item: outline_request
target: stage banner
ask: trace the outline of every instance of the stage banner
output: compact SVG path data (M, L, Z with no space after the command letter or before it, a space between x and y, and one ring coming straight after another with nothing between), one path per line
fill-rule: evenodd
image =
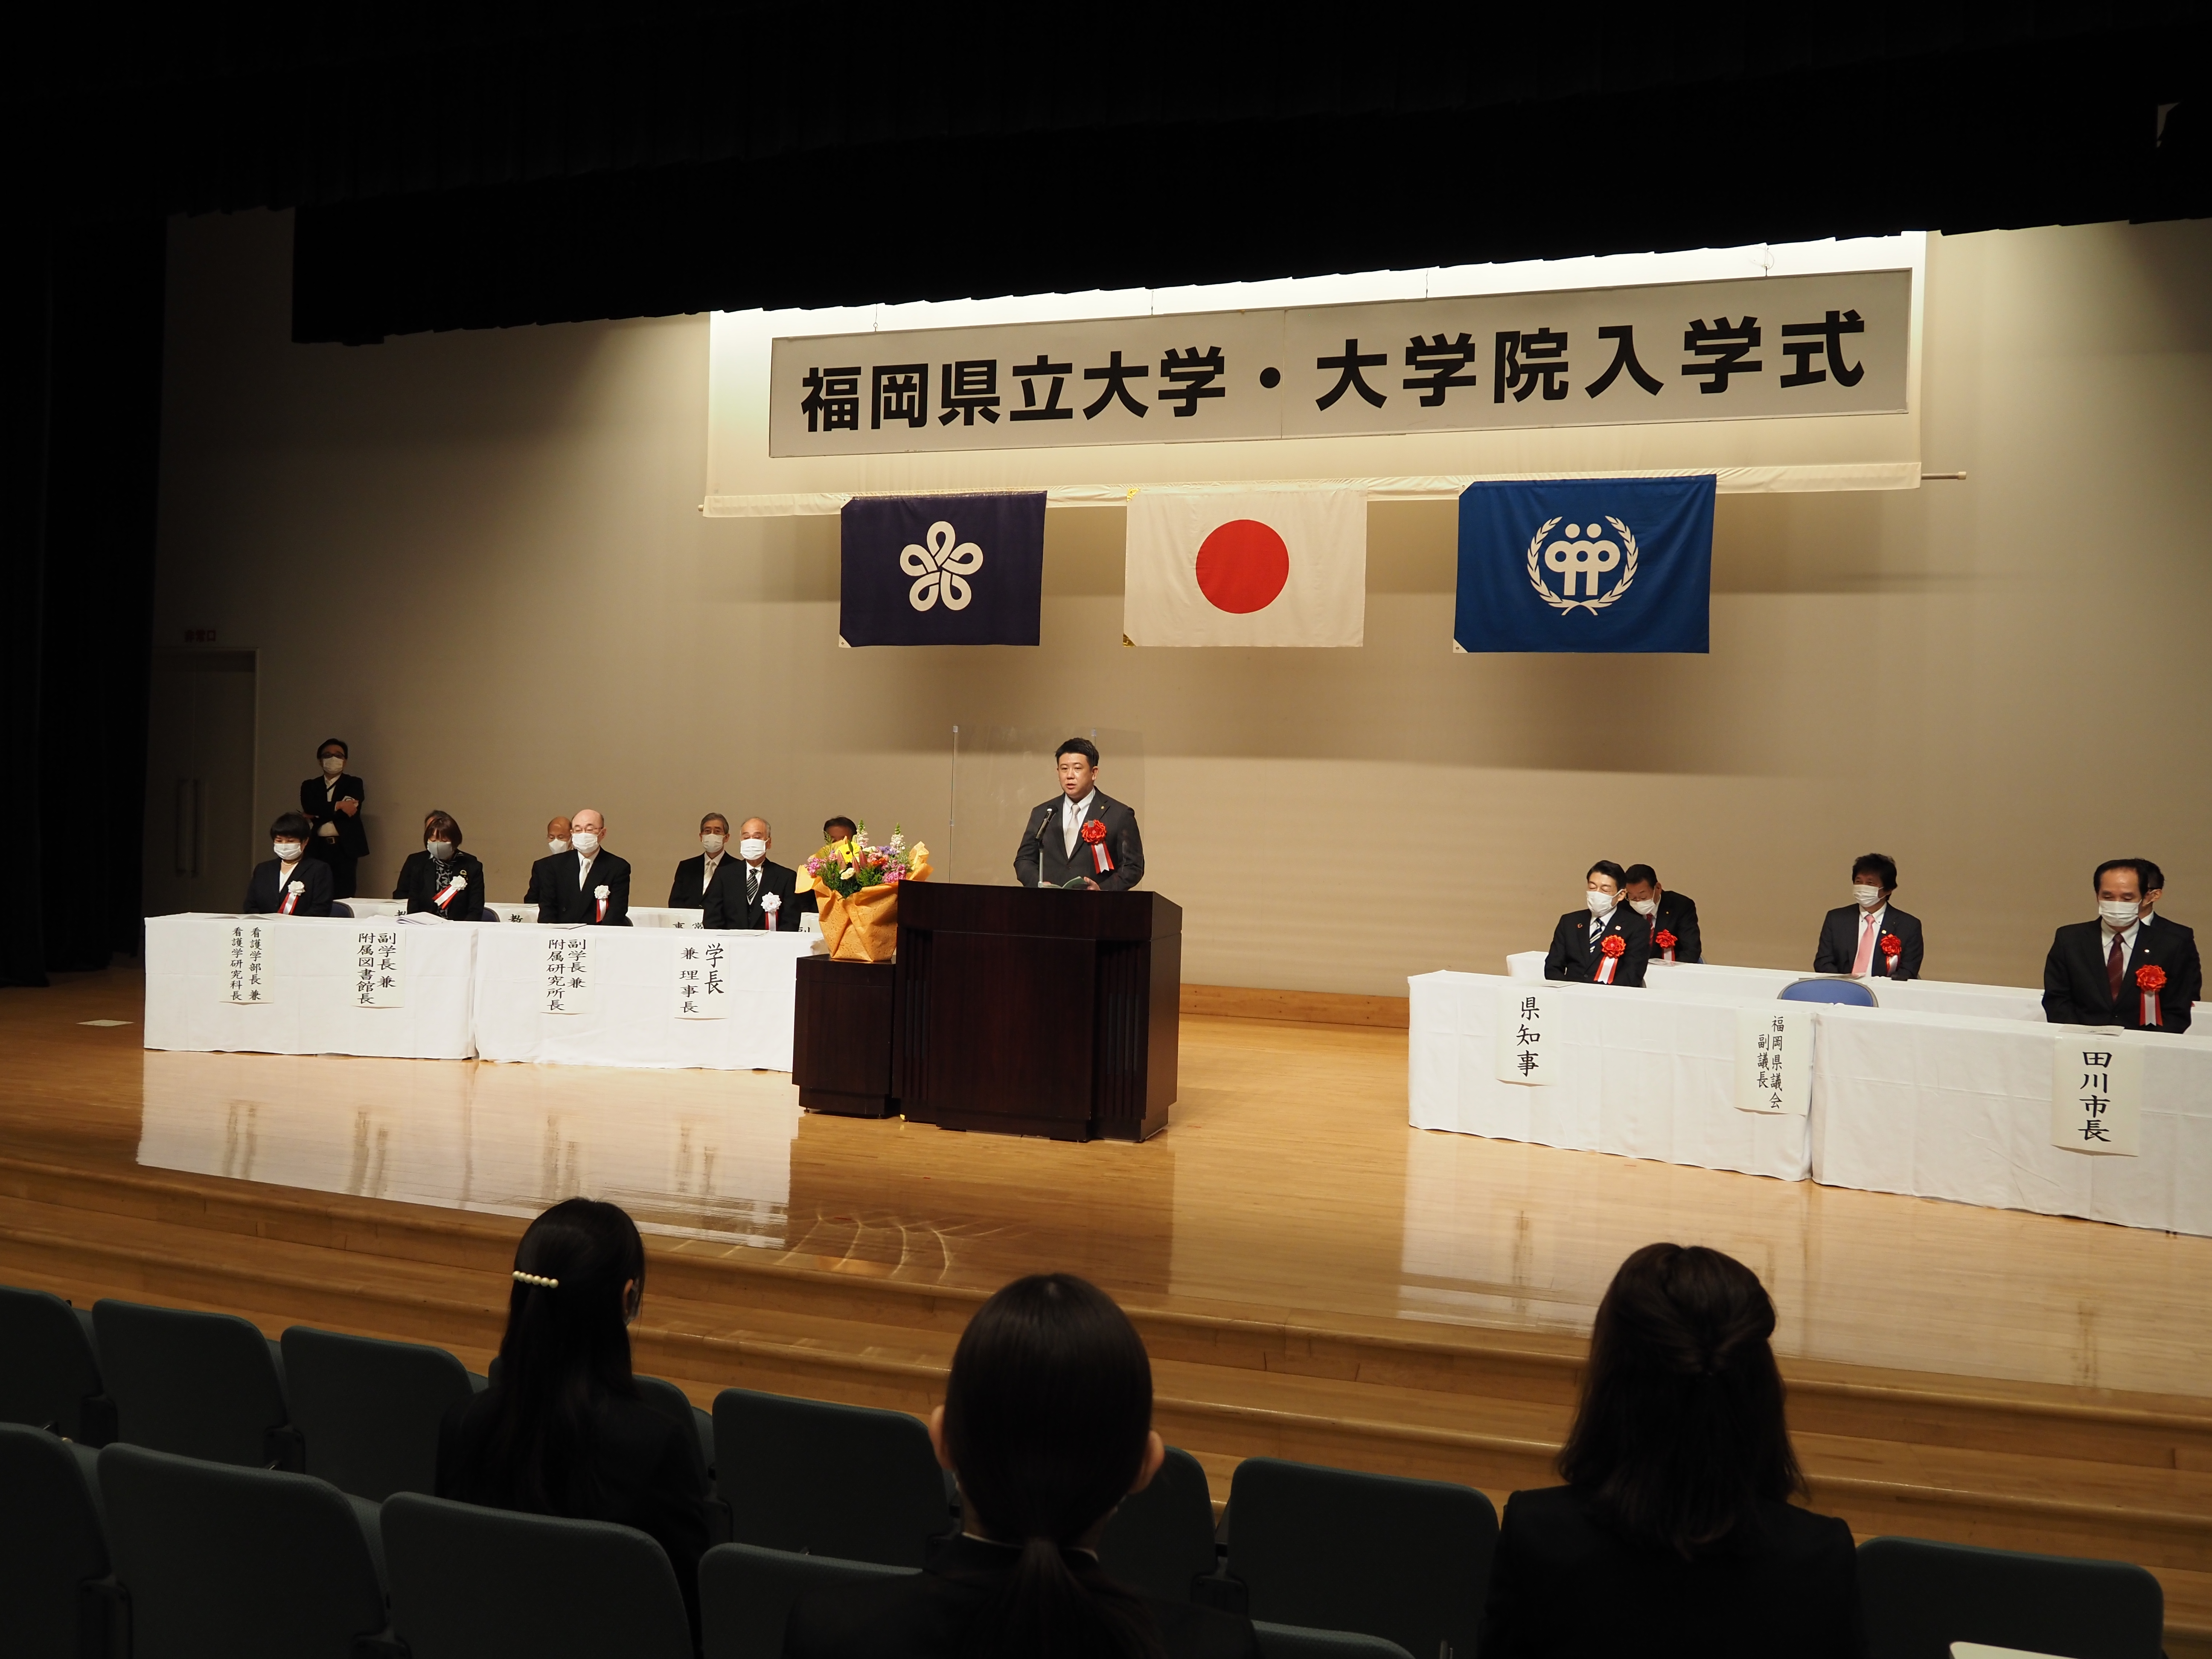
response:
M1364 640L1366 501L1363 490L1336 488L1273 490L1139 489L1131 495L1126 533L1124 638L1134 646L1358 647Z
M853 647L886 645L1038 645L1046 493L1032 492L854 498L842 507L841 520L842 576L840 643Z
M1458 575L1453 641L1465 652L1707 653L1715 478L1710 474L1689 477L1474 483L1460 496Z

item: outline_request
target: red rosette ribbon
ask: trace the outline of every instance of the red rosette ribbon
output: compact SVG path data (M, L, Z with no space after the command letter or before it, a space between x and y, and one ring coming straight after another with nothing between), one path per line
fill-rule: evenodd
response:
M2164 968L2154 963L2147 963L2137 969L2135 977L2140 996L2140 1024L2143 1028L2162 1027L2160 994L2168 980Z
M1619 963L1627 948L1626 939L1616 933L1607 935L1600 943L1601 961L1593 982L1600 984L1613 984Z
M1675 960L1674 952L1677 941L1677 937L1671 929L1660 929L1654 934L1654 942L1662 951L1664 962L1672 963Z
M1893 933L1886 932L1880 937L1879 948L1886 958L1889 971L1893 975L1901 957L1902 943L1899 936Z
M1107 833L1102 822L1093 819L1085 822L1079 831L1081 840L1089 846L1093 857L1096 872L1101 874L1109 872L1115 867L1110 854L1105 844Z

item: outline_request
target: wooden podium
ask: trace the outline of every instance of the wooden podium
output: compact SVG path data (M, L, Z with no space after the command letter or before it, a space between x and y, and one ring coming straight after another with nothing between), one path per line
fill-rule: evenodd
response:
M902 886L893 997L892 1089L907 1119L950 1128L1043 1135L1063 1139L1145 1139L1164 1127L1177 1091L1181 908L1157 893L1048 890L931 883Z

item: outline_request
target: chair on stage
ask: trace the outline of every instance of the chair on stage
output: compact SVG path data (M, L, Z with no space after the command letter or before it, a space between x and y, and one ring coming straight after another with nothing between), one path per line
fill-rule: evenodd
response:
M1245 1586L1248 1612L1255 1620L1382 1638L1425 1659L1447 1643L1453 1655L1474 1654L1498 1535L1496 1511L1481 1492L1459 1484L1370 1474L1261 1457L1240 1463L1231 1481L1225 1577Z
M667 1555L653 1537L616 1523L529 1515L401 1492L384 1505L383 1528L390 1573L392 1628L414 1659L476 1659L486 1654L530 1654L536 1659L593 1659L618 1653L627 1659L691 1659L691 1636L685 1603Z
M911 1576L916 1569L785 1552L744 1544L722 1544L706 1552L699 1570L704 1659L780 1659L790 1608L805 1593Z
M1384 1638L1352 1632L1320 1630L1255 1620L1254 1626L1262 1659L1413 1659L1401 1646Z
M294 1325L280 1340L293 1421L305 1440L305 1471L356 1497L380 1502L401 1490L434 1494L439 1430L446 1413L483 1385L448 1351L430 1346L382 1340Z
M944 1477L921 1421L903 1413L825 1403L730 1388L716 1397L714 1416L717 1492L732 1508L733 1540L775 1549L898 1566L922 1567L930 1542L957 1525Z
M307 1474L242 1468L116 1443L98 1454L98 1475L114 1574L128 1598L132 1651L143 1655L222 1654L228 1659L296 1659L316 1654L339 1659L372 1650L388 1628L374 1530L375 1508Z
M1876 1537L1857 1547L1857 1577L1869 1659L1948 1659L1954 1642L2087 1659L2160 1659L2163 1637L2163 1594L2158 1579L2141 1566L2113 1561L2033 1554L1902 1537Z
M1189 1453L1170 1446L1160 1470L1144 1491L1127 1497L1108 1521L1099 1547L1100 1562L1110 1577L1159 1600L1182 1602L1193 1599L1193 1581L1215 1573L1218 1565L1213 1510L1205 1470Z
M0 1421L50 1429L70 1440L96 1448L114 1437L116 1411L103 1386L90 1315L49 1292L0 1285L0 1352L8 1357L0 1371Z
M9 1652L18 1659L82 1659L82 1656L121 1650L109 1630L119 1612L119 1601L111 1591L107 1547L96 1504L94 1454L39 1428L0 1423L0 1609L4 1609Z
M278 1346L241 1317L102 1299L92 1309L102 1370L118 1411L117 1439L138 1446L223 1463L297 1471L303 1468L301 1438L290 1422Z
M347 902L335 899L331 904L329 915L332 919L355 920L355 912Z
M1862 981L1846 978L1810 977L1794 981L1780 991L1777 1000L1875 1008L1881 1005L1873 990Z

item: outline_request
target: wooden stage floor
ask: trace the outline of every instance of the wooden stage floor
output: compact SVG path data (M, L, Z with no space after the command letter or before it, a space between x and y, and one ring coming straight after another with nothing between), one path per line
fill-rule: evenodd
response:
M1060 1267L1093 1278L1130 1307L1157 1358L1162 1430L1206 1462L1220 1498L1237 1459L1260 1452L1472 1481L1493 1495L1547 1481L1593 1308L1621 1257L1655 1238L1710 1243L1752 1264L1776 1296L1794 1426L1821 1506L1856 1528L2140 1560L2166 1581L2175 1652L2212 1650L2212 1241L1410 1129L1403 1030L1187 1015L1173 1127L1148 1144L1072 1146L799 1114L787 1076L144 1052L140 979L120 971L0 994L0 1279L85 1298L112 1294L241 1311L271 1332L299 1321L443 1342L480 1369L495 1342L519 1220L576 1191L623 1202L648 1231L653 1266L637 1334L640 1367L674 1377L703 1403L730 1382L919 1410L932 1403L959 1327L979 1297L1018 1273Z

